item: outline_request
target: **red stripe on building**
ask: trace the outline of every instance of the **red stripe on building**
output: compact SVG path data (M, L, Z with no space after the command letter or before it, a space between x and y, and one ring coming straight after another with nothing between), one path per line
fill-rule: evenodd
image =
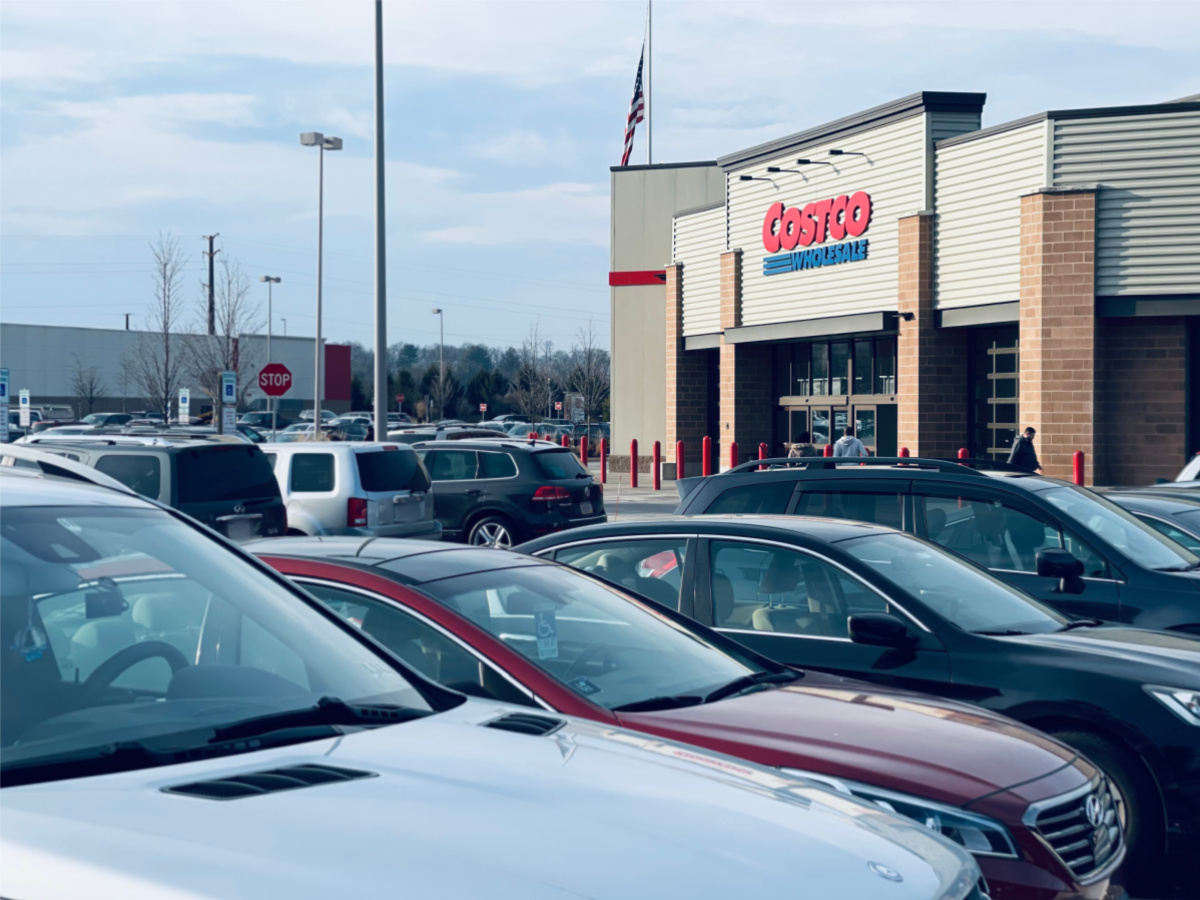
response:
M609 285L613 287L620 286L660 285L665 284L666 278L665 270L647 270L639 271L609 272Z

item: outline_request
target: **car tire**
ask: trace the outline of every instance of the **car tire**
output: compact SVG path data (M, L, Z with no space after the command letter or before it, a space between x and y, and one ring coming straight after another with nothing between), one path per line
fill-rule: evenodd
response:
M511 520L501 515L487 515L473 522L467 532L466 543L475 546L497 547L501 549L509 549L519 543L515 528Z
M1078 750L1109 777L1121 799L1125 814L1125 834L1127 850L1125 869L1131 888L1141 880L1140 876L1149 874L1148 865L1163 856L1165 851L1165 826L1160 793L1153 777L1135 753L1126 747L1094 733L1083 731L1050 732L1054 737Z

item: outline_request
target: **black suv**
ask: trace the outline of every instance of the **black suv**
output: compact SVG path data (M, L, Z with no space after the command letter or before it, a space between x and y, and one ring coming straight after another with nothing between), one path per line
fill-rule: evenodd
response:
M1067 614L1200 634L1200 557L1096 493L1061 480L1014 471L996 463L911 458L835 459L757 460L711 477L683 480L678 486L683 499L675 511L680 514L780 514L833 517L878 523L911 532L957 552Z
M44 437L25 442L36 449L65 456L104 473L149 498L179 510L234 540L283 535L287 530L286 512L271 463L257 446L236 439L166 434Z
M547 441L508 441L501 439L432 441L416 444L432 481L435 515L442 524L444 538L478 545L508 547L527 539L568 528L606 522L601 487L570 451Z

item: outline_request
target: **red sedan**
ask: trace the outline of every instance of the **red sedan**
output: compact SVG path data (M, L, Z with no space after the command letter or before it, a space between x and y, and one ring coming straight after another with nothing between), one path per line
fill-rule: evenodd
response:
M1103 783L1104 775L1071 749L1010 719L957 703L779 665L674 612L626 595L604 582L560 565L504 551L385 539L289 538L252 543L247 547L424 674L459 691L628 727L802 774L912 818L975 852L995 899L1102 898L1124 851L1086 884L1079 884L1030 823L1059 805L1067 816L1079 798Z

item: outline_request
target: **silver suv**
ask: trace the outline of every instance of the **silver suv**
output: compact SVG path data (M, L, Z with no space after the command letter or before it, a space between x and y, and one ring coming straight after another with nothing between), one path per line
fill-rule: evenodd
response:
M287 511L289 534L361 536L441 539L442 526L435 518L429 476L419 455L406 444L321 442L269 443L259 445L272 464Z

